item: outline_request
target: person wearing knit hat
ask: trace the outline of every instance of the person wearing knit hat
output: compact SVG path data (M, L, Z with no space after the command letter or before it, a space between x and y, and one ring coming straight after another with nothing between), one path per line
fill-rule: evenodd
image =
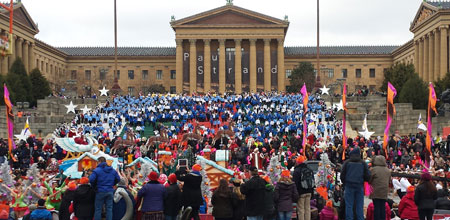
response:
M278 212L279 220L290 220L292 216L293 208L292 204L297 202L299 197L296 185L291 179L289 170L283 170L281 173L281 177L276 184L274 196L275 202L276 200L275 206Z
M89 184L89 179L86 177L82 177L80 180L80 184Z
M201 165L197 164L196 164L192 166L192 170L195 171L200 172L202 169Z
M95 204L95 191L93 187L89 184L89 179L86 177L82 177L80 180L80 184L75 191L73 201L74 213L76 217L80 220L92 220L94 216L95 208L94 210Z
M421 176L420 182L418 186L416 187L415 192L414 199L417 206L420 219L425 219L430 220L432 219L435 207L435 201L437 198L437 189L435 185L432 180L432 176L428 172L424 172Z
M158 173L152 171L148 176L150 181L145 184L138 192L137 199L137 206L142 205L141 208L143 215L142 219L150 219L159 220L165 218L163 213L164 209L164 195L166 190L164 186L158 182Z
M148 179L151 181L157 181L158 179L158 173L157 173L154 171L153 171L148 175Z
M299 164L305 163L303 162L306 160L305 156L299 155L296 159L296 163Z
M328 200L326 203L326 205L321 211L319 215L319 218L322 220L326 219L333 220L337 219L337 216L335 216L335 212L333 206L333 204L331 200Z
M299 199L297 201L297 215L299 220L310 220L311 216L310 202L311 198L314 188L314 176L313 171L303 162L307 159L303 156L299 155L296 160L297 165L295 166L293 174L293 180L295 183L299 195Z
M172 173L172 174L169 175L168 178L169 183L172 184L177 183L177 179L176 175Z
M175 173L177 177L177 180L183 182L183 188L182 192L181 205L186 207L191 206L192 208L191 215L190 213L189 219L194 218L194 220L200 220L199 213L199 209L203 202L203 196L201 188L202 180L202 176L200 172L202 168L199 164L195 164L192 168L192 171L189 172L185 170L181 169L177 170Z
M418 209L414 199L415 189L415 187L411 185L407 189L406 195L402 197L398 207L399 215L400 219L419 219Z
M175 219L179 212L181 208L181 197L182 193L177 183L177 179L176 175L172 173L168 177L168 181L169 185L166 189L166 195L164 201L164 214L166 218L164 219Z
M76 182L74 181L70 181L68 184L68 190L66 190L62 196L60 207L58 211L59 211L59 219L70 219L71 212L70 214L69 209L69 208L71 204L75 197L77 186Z

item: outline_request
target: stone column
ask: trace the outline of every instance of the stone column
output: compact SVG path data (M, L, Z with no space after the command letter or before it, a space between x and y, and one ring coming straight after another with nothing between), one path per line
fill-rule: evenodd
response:
M36 65L35 54L34 55L35 47L35 43L30 43L29 50L29 69L30 71L37 67Z
M241 39L236 39L234 40L235 42L235 93L237 94L241 94L242 92L242 69L241 65L242 59L242 54Z
M424 61L423 76L423 80L426 82L428 82L429 76L429 38L430 37L426 36L424 38Z
M189 54L190 69L189 74L190 72L189 85L189 90L190 94L196 92L197 88L197 73L197 64L196 60L197 56L196 51L196 41L195 39L191 39L189 40L190 44L190 52L189 50L190 56Z
M1 65L1 74L6 75L8 72L8 57L6 56L2 58Z
M268 92L271 91L271 71L270 73L271 65L271 60L270 45L271 39L264 39L264 91Z
M22 58L22 48L23 38L19 37L18 37L16 41L16 56L14 57L18 57Z
M223 94L225 93L226 77L226 68L225 63L226 59L225 46L225 39L219 39L219 94Z
M16 57L16 48L15 50L16 44L16 40L17 36L15 35L13 35L12 43L11 47L12 45L12 55L8 56L8 70L11 67Z
M28 54L29 47L29 43L28 41L24 41L23 46L23 63L28 74L30 70L29 67L29 56L28 58L29 52Z
M434 31L433 29L434 39L434 53L433 57L434 65L433 71L434 75L434 81L437 81L440 75L440 72L439 67L440 69L439 61L440 51L439 53L440 45L439 34L437 29L435 29Z
M440 31L440 74L439 74L441 79L445 77L445 75L447 72L447 61L448 63L447 54L447 35L448 27L446 26L441 26L439 27Z
M250 92L256 92L257 82L257 75L256 49L256 43L257 39L250 39L250 87Z
M434 37L431 32L427 35L429 40L429 41L428 62L429 68L428 75L428 79L429 81L433 81L434 77L434 61L433 63L434 55Z
M211 91L211 54L210 41L212 40L206 39L204 41L204 92L205 94Z
M415 47L414 54L414 62L415 70L420 77L419 71L420 73L419 68L420 70L419 65L419 42L421 41L417 40L414 43Z
M182 44L183 40L181 39L176 39L176 92L178 93L182 93L183 91L183 49Z
M279 39L278 40L277 55L278 71L278 91L280 92L284 92L286 88L285 85L285 81L286 77L285 75L284 56L284 40L285 39L281 38Z
M419 41L419 71L418 69L419 76L422 80L423 78L424 61L424 53L423 55L424 49L424 43L423 38L420 38Z

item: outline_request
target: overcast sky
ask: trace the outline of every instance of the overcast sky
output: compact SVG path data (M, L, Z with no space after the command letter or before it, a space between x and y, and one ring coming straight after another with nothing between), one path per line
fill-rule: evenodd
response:
M408 28L423 0L320 0L321 45L400 45L405 43L413 37ZM39 27L40 32L36 37L53 46L114 46L113 27L113 0L22 0L28 12ZM175 46L174 33L169 24L172 14L178 19L225 5L226 0L117 0L118 14L118 46ZM286 38L285 45L292 46L314 46L316 42L316 0L234 0L235 5L281 19L288 15L290 23Z

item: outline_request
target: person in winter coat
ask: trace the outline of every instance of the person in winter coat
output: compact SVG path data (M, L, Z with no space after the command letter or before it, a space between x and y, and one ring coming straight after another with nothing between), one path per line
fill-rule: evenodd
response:
M368 206L367 209L366 220L374 220L374 205L372 201ZM385 203L385 218L382 220L390 220L391 218L391 210L389 205L386 201Z
M164 216L163 212L164 208L163 206L164 198L166 191L163 185L158 182L158 174L153 170L148 177L150 181L143 186L138 192L137 199L137 208L142 203L141 210L143 214L142 220L164 220Z
M276 208L278 212L279 220L291 220L293 208L292 204L297 202L299 197L297 189L295 183L291 180L290 175L290 170L283 170L281 173L281 177L277 184L275 188L274 197Z
M80 180L80 184L76 190L74 195L73 202L73 206L75 215L78 219L79 220L92 220L94 216L95 208L95 192L93 188L89 185L89 179L86 177L82 177Z
M437 198L437 190L431 179L431 175L428 173L424 173L421 175L421 179L419 184L416 188L414 198L415 204L417 205L419 214L419 219L422 220L432 220L433 212L434 214L435 205L435 201Z
M399 204L398 209L399 213L399 217L402 219L418 220L419 218L418 210L417 206L414 201L414 192L415 188L414 186L410 186L407 190L407 195L403 196Z
M322 220L338 220L338 216L336 214L335 216L335 211L333 207L333 202L330 200L329 199L326 203L326 205L322 210L319 215L319 219Z
M264 179L266 183L265 187L264 198L264 214L263 219L266 220L275 220L276 218L275 206L274 199L274 187L272 184L269 176L266 176L262 179Z
M130 212L134 213L136 203L134 197L131 192L127 189L127 180L123 178L121 178L114 193L114 198L113 196L114 201L113 206L113 220L120 220L125 216L126 212ZM127 210L127 205L125 200L122 196L121 192L127 195L130 200L132 204L131 210Z
M188 219L194 218L194 220L199 220L199 208L203 203L203 199L201 190L202 176L200 172L202 169L201 165L196 164L192 166L192 170L190 173L187 169L186 171L180 170L176 171L177 179L180 181L184 182L183 187L182 193L182 197L181 201L183 206L188 207L188 206L192 207L192 211Z
M252 178L240 186L241 193L245 195L245 203L247 220L262 220L264 215L264 206L266 182L259 176L257 167L251 167L250 170Z
M450 210L450 201L447 196L449 196L448 195L445 190L441 189L440 188L437 192L437 200L435 202L435 208L437 209L446 210Z
M233 220L244 220L245 218L245 197L241 192L240 188L241 184L242 181L239 179L234 179L233 182L233 188L232 190L236 197L236 205L233 211Z
M164 199L164 210L165 220L175 220L181 209L181 191L177 183L177 180L176 175L172 173L168 177L169 186L166 189L166 193Z
M294 183L295 182L296 186L299 196L297 203L297 212L298 220L311 220L311 213L310 202L312 194L314 189L314 185L312 186L304 186L306 182L314 182L314 176L312 170L308 168L304 162L306 159L303 155L296 158L296 165L294 169L293 178ZM308 173L310 175L304 175ZM307 178L310 180L308 181Z
M38 200L38 205L37 209L34 210L30 215L30 220L53 220L51 212L46 209L45 206L45 200L41 199Z
M212 214L216 220L231 220L233 216L233 210L235 203L236 198L231 190L228 186L228 183L226 179L222 179L219 181L219 185L218 187L214 192L212 196L211 203L213 206L213 210Z
M349 159L344 162L340 176L341 180L344 185L344 192L345 210L346 220L353 220L354 214L353 210L355 209L357 220L364 220L363 208L364 202L364 181L369 181L370 177L370 172L365 162L361 160L360 148L356 146L349 154Z
M76 182L72 181L68 184L68 190L66 190L62 196L61 204L60 205L60 209L58 210L59 218L61 220L70 220L70 215L69 208L73 201L75 196L75 191L77 188Z
M114 191L114 187L120 180L120 178L116 170L115 170L110 166L106 163L106 159L103 157L98 158L99 165L98 163L96 170L95 168L90 176L89 175L89 180L92 186L96 189L95 205L95 209L94 220L101 220L101 217L103 205L105 205L106 211L106 220L112 220L113 197Z
M371 169L371 174L369 182L373 188L372 194L370 196L373 201L374 207L374 220L385 220L385 205L389 191L389 187L391 174L390 170L386 166L386 161L384 156L378 155L373 158L373 166Z

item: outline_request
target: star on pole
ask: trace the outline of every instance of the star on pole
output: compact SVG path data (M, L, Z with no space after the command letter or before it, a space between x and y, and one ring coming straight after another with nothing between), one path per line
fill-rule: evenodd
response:
M375 132L371 132L366 129L367 130L365 130L361 132L357 132L365 138L365 139L369 139Z
M85 107L81 109L83 112L83 114L87 114L91 109L92 108L88 108L86 104Z
M99 90L100 92L100 96L108 96L107 92L110 90L108 90L104 87L102 88L104 89Z
M14 135L19 141L24 140L22 141L26 141L26 139L28 137L26 137L24 129L21 130L23 131L19 132L21 133L17 135Z
M344 110L342 98L339 103L334 105L334 108L337 108L337 111L335 112L339 112L340 110Z
M327 88L324 84L323 88L320 88L321 93L322 95L326 94L329 95L329 92L330 88Z
M67 109L67 114L71 112L75 113L75 109L77 106L78 105L73 105L73 104L72 100L69 105L65 105L65 106Z

